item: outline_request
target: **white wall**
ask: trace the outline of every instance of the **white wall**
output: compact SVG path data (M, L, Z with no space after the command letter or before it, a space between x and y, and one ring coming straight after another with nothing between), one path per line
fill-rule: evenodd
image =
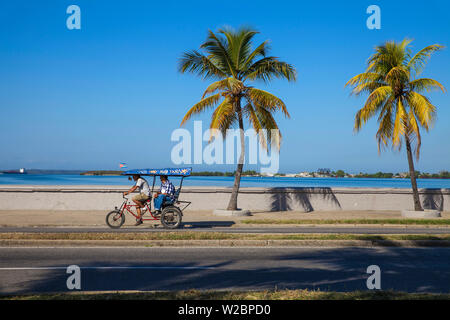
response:
M283 211L360 210L392 210L413 209L413 202L411 190L406 189L368 188L241 188L238 200L238 206L243 209L267 211ZM5 185L0 187L0 210L109 210L122 203L122 192L129 188L118 186L11 186ZM231 188L199 187L184 187L179 200L193 201L187 210L210 210L226 208L231 192ZM450 189L420 189L421 197L424 207L436 209L443 211L450 211Z

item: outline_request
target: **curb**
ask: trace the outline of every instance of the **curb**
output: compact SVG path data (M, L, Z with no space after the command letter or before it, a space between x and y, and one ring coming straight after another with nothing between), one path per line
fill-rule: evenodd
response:
M387 223L371 224L343 224L345 223L331 224L312 223L304 224L276 224L278 223L270 224L268 223L264 224L242 223L239 222L231 227L236 229L243 228L295 228L303 228L301 227L309 228L313 227L322 228L337 228L335 229L344 228L354 227L369 228L385 228L408 229L418 229L422 228L435 229L450 229L450 225L446 224L391 224ZM189 224L187 221L185 224Z
M234 210L220 209L217 209L213 210L213 215L216 216L228 216L226 217L233 216L251 216L251 214L250 210L244 210L240 209Z
M285 224L271 223L273 224L265 223L261 224L253 223L242 223L237 219L234 224L228 228L236 229L259 228L263 229L276 228L310 228L314 227L321 228L335 228L338 230L341 228L357 227L362 228L381 228L404 229L418 229L422 228L433 229L450 229L450 224L391 224L387 223L371 224L347 224L342 223L332 224L310 223L300 224ZM101 224L89 224L85 225L65 224L46 224L38 225L32 224L28 225L22 224L0 224L0 228L79 228L94 229L101 228L110 233L112 229L108 228L104 223ZM189 227L184 227L184 230L189 231L193 230L198 228L189 226L202 221L183 221L182 224ZM219 226L212 223L209 227L214 228ZM131 224L124 226L128 228L133 227ZM142 227L136 227L135 230L140 230ZM149 224L145 226L148 228ZM161 230L165 230L162 227Z
M11 247L15 246L30 247L124 247L450 247L450 240L137 240L41 240L22 240L4 239L0 241L0 247Z

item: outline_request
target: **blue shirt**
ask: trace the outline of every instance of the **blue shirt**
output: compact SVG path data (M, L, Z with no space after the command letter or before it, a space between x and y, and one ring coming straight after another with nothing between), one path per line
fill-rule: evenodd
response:
M173 198L175 193L175 188L172 183L168 180L165 181L165 182L161 184L160 192L165 194L170 197Z

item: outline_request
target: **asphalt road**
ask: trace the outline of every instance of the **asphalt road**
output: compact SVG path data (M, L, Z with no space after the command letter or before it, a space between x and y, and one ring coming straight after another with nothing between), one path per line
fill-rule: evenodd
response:
M2 247L0 251L0 294L11 294L41 292L67 291L66 282L70 274L65 273L68 265L78 265L81 269L81 290L97 291L110 290L159 290L204 289L291 289L302 288L339 291L367 290L367 266L378 265L381 270L381 289L391 289L412 292L450 292L450 248L291 248L102 248L10 248Z
M216 232L239 233L319 233L364 234L450 234L450 228L416 227L392 227L382 226L384 227L356 226L347 227L340 226L324 227L320 226L312 227L305 226L285 227L230 227L218 226L214 227L208 226L198 226L182 228L170 230L161 227L153 228L145 227L126 227L118 229L111 229L107 227L4 227L0 228L0 233L18 232L35 233L91 233L114 232L118 233L137 232L159 232L163 231L172 232L192 231L197 232Z

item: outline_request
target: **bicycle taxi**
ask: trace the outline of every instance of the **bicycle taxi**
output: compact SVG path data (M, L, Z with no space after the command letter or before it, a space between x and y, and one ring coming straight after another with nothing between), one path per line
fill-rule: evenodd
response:
M181 179L179 187L176 188L173 200L166 200L162 205L160 215L151 210L151 203L152 197L146 201L145 205L148 211L142 216L142 221L154 221L160 220L162 225L166 228L173 229L178 228L181 224L183 212L192 202L178 200L181 191L184 178L190 176L193 168L166 168L164 169L136 169L123 172L122 175L129 176L130 181L132 175L153 176L153 182L151 190L151 194L153 195L157 176L180 177ZM137 215L134 211L136 205L130 203L127 197L123 196L124 200L121 206L108 213L106 217L106 223L110 228L117 229L121 227L125 222L125 213L127 212L137 218Z

